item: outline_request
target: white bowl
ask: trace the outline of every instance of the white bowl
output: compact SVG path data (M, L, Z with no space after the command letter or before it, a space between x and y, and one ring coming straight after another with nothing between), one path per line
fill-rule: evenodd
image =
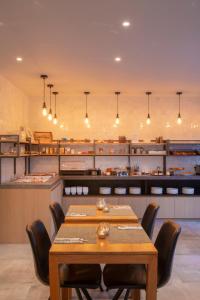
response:
M111 187L100 187L99 189L99 193L103 195L110 195L111 193Z
M167 194L173 195L177 195L178 193L178 188L167 188L166 190Z
M72 195L76 195L77 190L76 187L72 187L70 188L71 192Z
M83 187L79 186L76 187L77 193L77 195L82 195L83 189Z
M163 194L163 188L161 187L151 187L151 194L159 195Z
M126 188L122 187L118 187L114 189L115 194L121 195L125 195L126 193Z
M129 187L129 194L140 195L141 193L141 187Z
M194 188L187 187L183 187L182 190L182 194L189 195L193 195L194 193Z
M83 196L84 195L88 195L89 191L89 188L87 187L82 187Z
M66 195L70 195L71 189L70 187L65 187L65 193Z

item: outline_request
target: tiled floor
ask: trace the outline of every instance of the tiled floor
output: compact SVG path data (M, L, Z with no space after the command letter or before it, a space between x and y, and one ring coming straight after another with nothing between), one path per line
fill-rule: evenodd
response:
M200 291L200 221L178 221L182 227L182 233L178 245L175 258L172 278L168 285L158 291L158 300L195 300L199 299ZM32 259L32 256L29 245L0 245L0 300L47 300L49 295L48 287L42 286L35 277ZM102 293L98 291L93 294L93 299L111 299L111 295L106 292ZM160 227L161 223L160 221L156 223L155 237Z

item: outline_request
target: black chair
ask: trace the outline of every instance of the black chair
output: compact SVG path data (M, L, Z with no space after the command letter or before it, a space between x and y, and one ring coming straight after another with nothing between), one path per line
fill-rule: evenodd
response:
M156 217L159 209L159 206L155 203L150 203L147 207L144 214L142 219L141 224L143 228L151 240L153 233Z
M76 291L79 300L83 300L81 292L85 295L86 299L90 300L92 299L88 293L87 289L96 289L100 287L102 274L100 265L97 264L91 265L84 264L80 265L71 264L69 265L62 265L59 270L60 276L60 286L62 289L63 295L65 295L65 288L74 288ZM45 227L43 223L39 220L38 220L29 225L26 226L26 230L31 246L33 254L36 275L40 282L45 285L49 285L49 251L51 246L51 242L49 236Z
M54 202L50 205L49 206L52 216L53 220L55 229L55 233L57 233L62 223L64 223L65 219L65 217L64 213L60 204L56 202Z
M112 300L117 300L125 289L126 291L125 298L123 299L127 300L129 296L131 290L139 291L146 289L146 265L128 265L106 265L103 271L104 282L108 290L113 289L119 289ZM158 276L157 287L160 288L164 286L169 280L171 275L174 255L177 242L178 238L180 234L181 230L180 226L175 223L171 221L166 221L162 226L155 242L155 246L158 251Z

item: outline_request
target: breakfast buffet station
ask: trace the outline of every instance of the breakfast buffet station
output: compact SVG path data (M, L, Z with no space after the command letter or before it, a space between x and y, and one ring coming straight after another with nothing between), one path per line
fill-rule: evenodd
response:
M37 215L44 220L50 233L52 228L48 212L48 207L52 200L62 203L65 210L72 204L96 204L99 198L103 198L110 204L127 204L133 207L138 217L142 217L146 207L152 200L158 203L160 207L158 218L186 218L196 219L200 217L200 168L198 161L200 154L200 141L163 140L161 136L147 143L143 141L134 142L120 136L118 140L53 140L52 133L48 132L35 132L33 136L24 140L18 135L0 135L0 158L1 172L0 176L1 182L0 188L1 206L5 208L0 210L0 219L2 224L6 219L10 219L10 230L1 231L0 242L24 242L26 238L21 228ZM2 173L8 163L13 165L13 177L4 181ZM34 166L40 167L43 157L49 157L47 164L43 163L41 172L33 172ZM23 165L23 175L18 176L19 158ZM55 171L51 172L46 171L50 163L54 160ZM21 212L20 219L17 218L19 209ZM188 169L188 159L189 164L192 169Z

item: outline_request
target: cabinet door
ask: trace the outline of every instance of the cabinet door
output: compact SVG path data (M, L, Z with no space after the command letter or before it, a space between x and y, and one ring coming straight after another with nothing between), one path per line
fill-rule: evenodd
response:
M160 206L160 207L157 218L173 218L175 217L174 210L174 201L175 203L174 197L166 197L162 196L160 197L149 197L148 200L148 204L152 202L158 203L156 204Z
M118 201L119 204L122 205L129 205L131 206L133 210L136 214L138 218L142 218L145 210L146 208L147 202L146 197L138 196L140 197L120 197Z

